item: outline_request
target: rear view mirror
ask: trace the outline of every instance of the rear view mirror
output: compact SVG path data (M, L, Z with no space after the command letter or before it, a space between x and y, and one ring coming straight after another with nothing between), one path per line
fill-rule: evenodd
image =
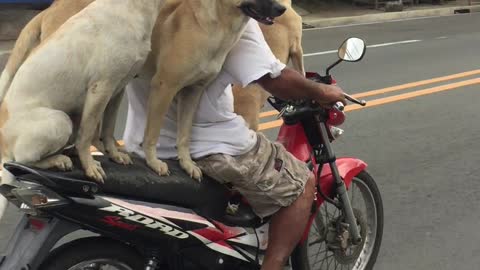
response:
M365 42L361 39L353 37L352 38L348 38L341 46L338 51L338 57L344 61L351 62L356 62L361 60L365 54L366 48Z

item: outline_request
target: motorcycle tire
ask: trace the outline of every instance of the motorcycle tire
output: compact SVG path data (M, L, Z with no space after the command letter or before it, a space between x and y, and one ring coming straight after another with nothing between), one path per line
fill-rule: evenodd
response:
M312 223L311 231L307 240L297 246L291 256L292 270L325 270L336 269L341 266L339 269L358 270L371 270L375 264L380 249L383 233L384 216L383 211L383 205L380 192L374 180L365 170L355 176L349 189L350 193L353 186L359 186L363 189L362 196L367 196L372 207L365 207L369 213L359 213L358 209L356 214L369 216L366 218L372 220L367 227L376 227L374 232L367 232L366 228L360 232L369 235L369 241L362 240L362 245L360 250L353 252L355 257L350 258L351 262L347 261L336 253L331 249L327 248L327 233L328 229L326 225L321 229L323 233L319 233L318 240L313 239L312 231L318 229L323 221L322 208L320 210L315 218L315 222ZM328 260L327 263L313 262L310 259L315 256L315 260L319 257L318 255L309 257L309 248L317 244L320 245L325 244L325 251L322 251L323 256ZM355 210L354 202L352 200L352 206ZM325 202L321 207L327 207ZM324 235L324 241L320 235L320 234ZM328 218L329 211L325 214ZM364 240L366 235L361 235ZM357 219L357 223L362 222ZM329 207L336 208L331 205Z
M124 244L107 238L92 237L72 241L54 250L39 268L41 270L52 270L103 269L102 266L111 266L117 269L134 270L145 268L145 259L141 257L136 250Z

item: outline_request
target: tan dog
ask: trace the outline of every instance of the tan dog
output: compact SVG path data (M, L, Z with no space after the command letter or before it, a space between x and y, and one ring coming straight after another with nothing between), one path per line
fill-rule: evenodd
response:
M221 69L227 55L239 39L250 17L254 18L263 23L269 24L273 23L273 18L283 14L285 8L274 0L210 0L206 1L184 0L169 0L159 17L155 38L152 42L153 46L152 54L155 61L146 68L156 71L151 83L152 87L147 108L147 121L143 144L147 165L162 176L168 174L168 168L166 164L158 159L156 153L156 146L165 115L173 98L179 93L178 108L189 108L178 113L177 120L178 125L177 144L179 162L183 169L195 179L200 179L202 175L201 171L191 159L189 148L191 127L196 109L203 91L216 76Z
M293 68L304 75L305 73L303 58L302 39L302 18L293 9L291 5L291 0L279 0L279 2L287 8L286 12L275 20L275 24L270 26L260 25L266 40L275 56L281 61L286 64L291 61ZM243 117L250 129L258 130L259 122L259 115L269 95L259 84L252 84L244 88L235 84L233 88L234 100L234 106L235 112Z
M222 66L227 54L238 40L249 19L249 16L267 24L272 22L273 18L283 13L286 9L274 0L210 0L206 1L190 0L165 0L152 36L152 52L146 64L143 76L153 76L152 83L152 91L149 98L147 124L143 146L145 151L147 164L155 171L161 175L169 174L167 165L156 158L156 146L165 113L175 95L181 90L179 102L181 107L190 108L178 116L178 135L177 142L180 164L193 178L200 179L202 174L200 170L191 159L189 150L190 132L195 110L204 88L217 74ZM42 38L50 34L42 30L53 31L61 25L61 19L73 15L74 11L71 7L67 6L68 0L58 0L50 11L42 12L24 30L34 33L40 32ZM11 57L17 59L11 61L21 63L27 53L28 49L15 48ZM47 28L43 24L48 16L56 16L57 13L61 13L60 19L50 20L51 24ZM91 1L85 0L80 3L76 3L75 7L80 9Z

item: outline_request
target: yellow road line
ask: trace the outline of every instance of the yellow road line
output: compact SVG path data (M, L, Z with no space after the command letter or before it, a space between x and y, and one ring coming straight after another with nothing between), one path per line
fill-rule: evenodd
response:
M345 112L352 111L382 105L421 96L432 94L440 92L458 89L458 88L471 85L480 84L480 78L477 78L468 80L430 88L411 92L393 96L382 98L368 101L367 106L363 107L359 105L350 105L345 108ZM278 120L265 123L259 124L259 130L265 130L281 126L284 120Z
M471 79L463 81L439 86L426 89L402 94L378 99L368 101L367 106L363 107L359 105L350 105L345 108L345 112L353 111L395 102L426 95L457 89L461 87L478 84L480 84L480 78ZM375 95L419 86L443 81L480 74L480 70L476 70L467 72L421 81L402 85L376 90L354 95L358 98ZM278 127L284 123L282 119L259 124L259 130L266 130ZM118 141L119 145L124 145L124 141ZM96 152L96 148L92 146L90 150ZM263 115L264 115L271 112L264 112ZM272 115L277 113L276 111L271 111L276 113Z
M430 84L461 78L480 74L480 70L474 70L466 72L436 78L415 82L405 84L386 88L356 94L352 95L356 98L362 98L377 95L383 94L395 91L404 90L404 89L413 88Z
M384 94L388 93L426 85L452 80L480 74L480 69L478 70L474 70L440 77L419 81L385 88L369 91L361 93L351 95L356 98L363 98L378 95ZM262 112L260 114L260 118L264 118L277 115L279 113L275 110L270 111Z

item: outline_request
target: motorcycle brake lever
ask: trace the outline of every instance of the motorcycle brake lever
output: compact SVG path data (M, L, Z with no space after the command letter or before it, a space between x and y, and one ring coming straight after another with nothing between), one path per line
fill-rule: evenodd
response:
M359 100L353 97L348 94L344 93L345 98L350 101L354 103L362 106L366 106L367 104L368 103L364 100Z

